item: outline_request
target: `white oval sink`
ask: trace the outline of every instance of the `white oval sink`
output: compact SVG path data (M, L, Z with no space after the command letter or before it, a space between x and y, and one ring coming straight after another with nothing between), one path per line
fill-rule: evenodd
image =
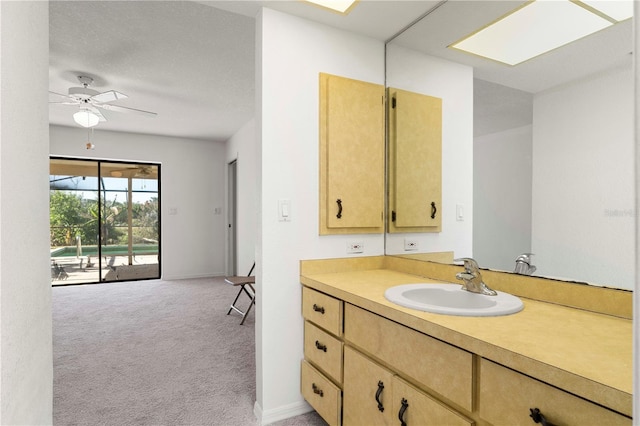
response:
M391 302L401 306L428 312L451 315L466 316L496 316L513 314L523 309L523 303L519 298L508 293L500 292L495 296L491 296L469 292L462 289L461 284L441 283L418 283L395 286L385 290L385 298Z

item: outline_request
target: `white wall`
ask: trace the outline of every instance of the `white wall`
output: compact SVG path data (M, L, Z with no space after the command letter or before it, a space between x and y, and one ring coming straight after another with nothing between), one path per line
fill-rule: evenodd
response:
M632 289L634 285L635 234L634 165L633 105L634 98L632 69L616 69L588 80L538 94L534 97L533 136L533 184L532 251L536 254L535 263L540 275L578 278L598 284Z
M387 86L443 98L442 127L442 233L404 233L387 235L386 254L414 253L404 251L404 238L410 238L419 242L419 252L452 251L456 257L472 256L473 200L473 68L433 57L392 44L387 47ZM463 205L464 221L456 221L456 205Z
M474 141L474 169L473 176L474 188L473 217L473 257L483 266L513 272L516 257L521 253L531 252L532 154L532 126L528 125L477 137ZM537 259L533 257L534 265Z
M49 263L48 174L48 3L44 2L13 2L1 1L0 7L0 278L0 425L52 424L52 369L51 288Z
M226 189L225 144L217 142L95 130L92 139L96 150L87 150L85 146L87 135L86 129L60 126L50 126L50 155L74 157L154 162L161 163L161 201L162 279L175 279L225 275L225 264L226 218L223 211ZM168 209L176 209L177 214L171 216ZM215 214L215 208L220 208L220 214Z
M636 267L633 301L634 312L633 319L633 387L633 417L637 425L640 415L640 367L640 285L638 285L638 269L640 266L640 239L636 237L635 246L635 254L634 263ZM640 59L638 54L634 54L633 57L634 116L634 125L633 144L635 148L635 189L636 209L640 198L640 149L638 149L638 144L640 133ZM638 19L633 19L633 35L634 51L637 52L640 45L640 28ZM634 2L634 16L640 16L640 2ZM636 236L640 226L640 215L635 214L635 222Z
M364 255L380 255L384 253L384 236L380 234L351 236L318 236L319 208L319 110L319 73L324 72L380 84L384 83L384 43L263 8L257 19L257 111L256 125L259 148L260 221L258 230L257 311L256 341L257 389L256 414L261 421L267 423L309 410L300 393L300 361L303 357L303 321L301 315L301 287L299 279L299 259L346 257L347 241L355 240L364 242ZM291 199L291 222L279 222L277 216L278 199Z
M236 236L236 252L238 269L237 273L241 275L248 273L255 259L256 233L258 217L257 210L257 166L256 131L255 120L250 120L231 138L226 142L226 164L236 160L237 209Z

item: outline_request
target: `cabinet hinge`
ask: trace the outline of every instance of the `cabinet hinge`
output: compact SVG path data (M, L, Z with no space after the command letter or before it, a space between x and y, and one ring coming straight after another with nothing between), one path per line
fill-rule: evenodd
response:
M392 108L396 108L396 99L394 96L392 99Z
M396 220L396 213L397 212L393 211L392 212L391 218L392 222L395 222Z

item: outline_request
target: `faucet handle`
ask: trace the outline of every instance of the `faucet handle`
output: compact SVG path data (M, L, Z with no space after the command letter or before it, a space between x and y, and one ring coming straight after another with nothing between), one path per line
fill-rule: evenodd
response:
M527 263L530 263L531 261L531 256L535 255L533 254L535 253L523 253L516 258L516 262L519 261L523 261Z
M469 258L466 257L462 258L454 259L454 262L463 262L466 272L473 273L479 272L479 266L476 261L472 258Z

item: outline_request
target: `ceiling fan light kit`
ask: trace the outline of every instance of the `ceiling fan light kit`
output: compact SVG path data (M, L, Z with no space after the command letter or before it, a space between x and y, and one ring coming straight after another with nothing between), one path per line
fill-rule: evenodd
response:
M100 119L97 115L86 109L81 109L81 110L73 114L73 118L76 123L83 127L87 128L95 126L99 123Z

